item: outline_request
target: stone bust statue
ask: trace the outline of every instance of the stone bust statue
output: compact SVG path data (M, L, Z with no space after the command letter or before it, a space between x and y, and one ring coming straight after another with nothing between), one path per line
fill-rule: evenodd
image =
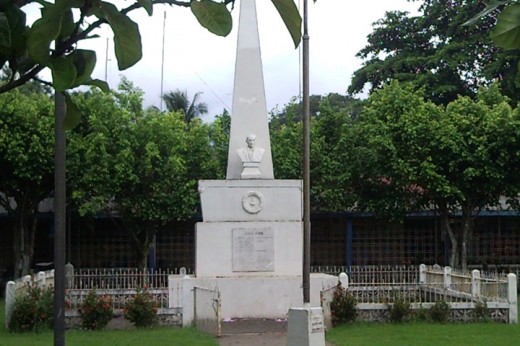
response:
M241 179L256 179L261 178L261 172L259 168L260 163L262 159L265 149L261 148L255 146L256 136L255 134L249 134L246 138L247 147L241 148L236 151L242 162L243 166L243 170L241 174Z
M256 136L255 134L249 134L246 138L247 147L242 148L238 149L237 152L242 162L261 162L265 149L261 148L255 146Z

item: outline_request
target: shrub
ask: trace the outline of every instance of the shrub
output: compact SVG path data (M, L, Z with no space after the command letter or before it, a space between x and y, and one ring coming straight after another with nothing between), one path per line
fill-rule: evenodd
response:
M332 325L336 326L344 323L353 322L357 319L358 313L357 307L357 303L354 297L342 287L341 283L337 284L334 294L333 299L330 305L332 321Z
M99 330L104 328L113 317L113 311L111 298L108 296L98 296L95 289L92 289L87 295L84 302L78 310L82 320L82 327L89 330Z
M31 283L27 285L27 289L25 293L17 297L14 304L13 310L9 324L9 330L13 332L22 332L33 331L37 332L46 329L51 329L53 326L53 309L54 291L52 287L44 288L39 287L36 283Z
M125 318L134 324L137 328L149 327L155 325L157 322L157 309L156 304L151 295L144 289L138 289L135 296L127 303L124 312Z
M449 321L450 319L450 314L451 312L450 307L447 302L446 302L442 300L441 301L437 301L430 309L430 317L432 321L441 323L445 323Z
M488 322L490 319L491 315L489 310L485 301L478 301L475 305L475 307L472 312L473 321L478 322Z
M390 305L388 305L389 317L390 321L394 323L401 323L406 320L409 316L411 311L410 308L410 303L401 298L397 298L394 303Z

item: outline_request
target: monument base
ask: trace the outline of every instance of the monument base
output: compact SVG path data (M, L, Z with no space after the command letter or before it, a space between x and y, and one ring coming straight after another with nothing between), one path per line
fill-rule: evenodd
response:
M169 306L182 307L183 315L183 326L190 326L193 322L194 300L193 287L199 287L219 291L221 298L221 315L223 319L230 318L249 318L254 319L264 318L268 319L287 318L289 309L295 306L300 306L303 301L302 280L301 276L255 277L230 277L210 278L186 276L182 279L178 276L170 276L169 287L175 287L179 294L170 294ZM320 306L320 291L336 286L338 281L337 276L316 273L311 275L310 297L312 306Z
M300 308L291 308L289 311L288 325L287 342L287 346L325 346L324 324L322 307L311 307L311 305Z

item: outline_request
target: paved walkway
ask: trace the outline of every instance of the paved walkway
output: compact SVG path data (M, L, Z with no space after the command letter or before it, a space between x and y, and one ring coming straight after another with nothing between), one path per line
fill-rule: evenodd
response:
M278 320L260 319L248 320L238 319L236 320L226 321L222 323L222 334L224 335L219 338L219 346L235 346L239 345L250 346L259 346L263 345L278 346L286 346L287 342L287 320ZM332 346L332 344L327 343L328 346Z
M280 346L285 346L287 342L286 338L287 326L287 320L256 319L236 319L222 322L222 334L224 335L219 338L219 344L222 346L240 345L255 346L265 345Z

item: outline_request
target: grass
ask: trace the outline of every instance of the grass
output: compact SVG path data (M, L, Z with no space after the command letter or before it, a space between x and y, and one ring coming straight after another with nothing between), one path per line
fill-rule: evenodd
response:
M217 346L218 343L216 339L193 328L184 328L158 327L151 329L142 329L103 331L91 331L71 330L66 332L65 340L67 345L96 346L110 345L111 346L139 346L143 345L152 346L172 345L181 346ZM53 344L53 331L48 331L40 333L28 333L18 334L10 333L6 330L4 321L5 317L4 309L5 305L4 301L0 299L0 346L47 346Z
M327 340L338 346L368 345L372 346L383 345L387 346L392 345L419 345L423 346L434 345L498 345L502 346L513 345L518 345L520 338L520 327L516 325L501 324L492 322L488 323L468 324L431 324L426 323L394 324L357 323L350 325L345 325L334 328L327 333Z

